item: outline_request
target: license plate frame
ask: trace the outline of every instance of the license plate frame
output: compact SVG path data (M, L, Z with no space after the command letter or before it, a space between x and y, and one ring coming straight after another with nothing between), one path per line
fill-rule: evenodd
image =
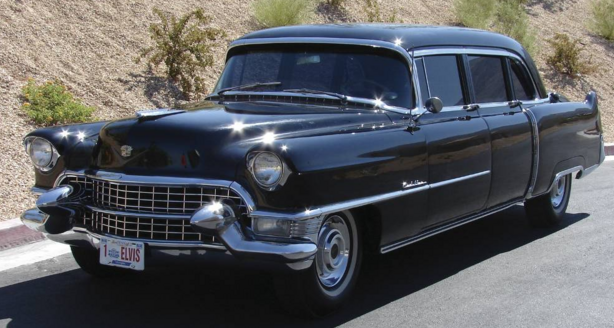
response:
M136 241L118 239L104 236L106 237L101 237L100 242L99 262L101 265L117 267L137 271L143 271L145 268L145 243Z

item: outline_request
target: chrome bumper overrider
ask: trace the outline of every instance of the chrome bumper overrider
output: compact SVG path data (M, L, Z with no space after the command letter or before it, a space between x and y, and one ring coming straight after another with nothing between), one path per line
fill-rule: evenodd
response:
M166 241L124 238L113 235L108 236L112 238L141 241L145 243L150 252L163 253L167 255L175 254L179 256L217 253L216 257L220 256L237 260L251 260L281 264L295 270L302 270L310 267L317 250L317 246L309 240L292 240L282 239L262 241L258 239L242 228L236 217L232 202L207 204L194 213L190 219L190 223L193 229L205 235L213 236L224 245L193 242ZM77 191L73 195L73 187L66 185L62 185L43 193L36 202L37 207L24 212L21 217L22 222L31 229L45 234L48 239L73 246L93 248L98 249L100 239L106 235L95 232L75 225L75 219L89 209L88 205L83 204Z

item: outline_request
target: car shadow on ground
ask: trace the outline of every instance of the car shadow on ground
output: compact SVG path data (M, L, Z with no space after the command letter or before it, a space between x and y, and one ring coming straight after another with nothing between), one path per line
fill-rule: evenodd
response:
M91 278L78 269L0 288L0 319L10 319L8 327L72 327L77 326L100 327L177 327L246 325L255 326L310 326L327 327L342 324L445 279L459 272L499 254L511 251L554 233L586 218L588 214L568 214L561 226L554 229L532 229L526 223L523 206L515 206L503 212L428 239L382 256L370 256L366 259L356 291L347 306L338 313L326 318L314 321L306 321L288 316L281 310L273 289L270 277L264 274L239 274L226 271L180 269L158 269L116 280L100 280Z

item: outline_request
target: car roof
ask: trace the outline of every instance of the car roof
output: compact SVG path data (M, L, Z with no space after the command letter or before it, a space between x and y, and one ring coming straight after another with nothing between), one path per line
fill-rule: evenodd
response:
M510 50L524 57L525 51L518 42L506 36L499 34L482 30L458 27L396 24L326 24L322 25L307 25L280 27L262 30L250 33L237 40L247 41L251 39L284 38L326 38L371 40L388 42L393 43L398 40L402 42L400 46L408 50L419 48L449 46L474 47L492 47Z
M280 43L285 43L289 39L345 39L349 41L354 40L384 42L388 42L394 45L398 45L408 51L423 48L448 47L471 47L498 48L512 52L524 59L535 82L541 97L548 97L537 68L530 55L521 44L511 38L497 33L475 29L451 26L410 25L406 24L379 24L338 24L304 25L280 27L257 31L247 34L233 42L233 46L248 45L252 40L255 44L262 40L273 41L278 38Z

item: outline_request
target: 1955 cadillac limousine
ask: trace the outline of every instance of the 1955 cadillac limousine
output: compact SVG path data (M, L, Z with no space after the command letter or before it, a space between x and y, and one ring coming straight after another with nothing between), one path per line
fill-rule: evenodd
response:
M167 263L253 266L279 272L275 284L285 307L295 312L318 316L334 311L346 300L357 280L363 251L386 253L517 204L524 204L529 222L538 226L554 225L564 219L573 178L583 178L604 161L603 138L596 93L590 92L583 102L573 102L545 90L534 62L520 44L508 37L484 31L459 28L391 25L325 25L287 27L258 31L242 37L231 44L225 68L212 94L205 101L175 109L140 111L131 119L39 129L27 135L23 143L35 166L37 206L23 214L22 222L53 240L70 245L76 262L88 273L104 277Z

